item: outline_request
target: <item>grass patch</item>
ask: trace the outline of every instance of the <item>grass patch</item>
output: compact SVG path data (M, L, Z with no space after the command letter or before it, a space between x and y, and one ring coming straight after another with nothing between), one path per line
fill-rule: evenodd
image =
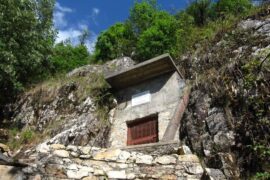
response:
M9 139L7 143L11 150L16 150L22 147L27 144L31 144L36 142L40 142L41 138L41 134L37 133L33 130L29 128L21 131L17 128L13 128L9 130Z

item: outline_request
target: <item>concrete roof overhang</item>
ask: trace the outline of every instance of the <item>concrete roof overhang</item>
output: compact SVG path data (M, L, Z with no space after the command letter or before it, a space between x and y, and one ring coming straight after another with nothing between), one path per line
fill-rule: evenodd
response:
M174 62L169 54L164 54L159 56L143 62L136 65L132 67L122 71L113 73L105 77L106 81L110 84L112 88L117 90L122 89L123 89L130 86L135 85L146 80L171 72L175 71L179 74L182 79L183 77L177 68Z

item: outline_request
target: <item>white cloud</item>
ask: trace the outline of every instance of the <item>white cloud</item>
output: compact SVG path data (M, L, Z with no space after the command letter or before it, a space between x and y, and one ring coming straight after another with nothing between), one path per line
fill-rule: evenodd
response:
M93 15L97 16L100 12L101 11L97 8L93 8L92 11L92 15Z
M65 18L65 14L63 12L57 11L55 12L54 13L54 19L53 19L55 27L56 27L58 28L67 26L67 20Z
M77 45L80 43L79 40L79 36L82 34L83 30L88 29L88 27L87 23L83 21L74 26L69 23L66 18L66 14L68 13L72 13L73 9L67 7L61 6L58 2L55 4L54 19L54 25L58 30L57 38L56 39L56 43L64 42L65 41L70 40L71 44L73 45ZM89 39L86 40L85 44L89 52L92 53L94 50L97 39L97 34L91 31ZM91 17L95 24L97 24L96 19L97 16L99 15L100 11L98 8L93 8L91 13Z
M96 8L92 8L92 12L90 18L91 16L92 21L97 25L98 23L96 19L96 18L100 13L100 9L99 9L95 7Z
M67 12L72 12L74 11L70 8L66 7L60 5L60 3L56 2L55 6L56 10L63 12L69 13Z
M81 34L81 30L77 29L69 28L70 29L63 30L59 30L57 36L56 43L62 42L68 40L70 40L72 44L78 44L79 40L78 38Z
M56 28L61 28L66 27L68 23L65 17L66 15L66 13L70 13L74 11L70 8L62 6L57 2L55 5L55 8L53 21Z
M79 23L78 26L79 29L83 30L88 29L88 26L87 25L83 23Z
M90 32L90 39L86 42L86 46L89 52L92 53L94 52L96 43L97 41L97 36L98 38L97 34L93 33L95 32Z
M71 28L63 30L59 30L57 36L56 43L59 43L68 40L74 45L78 45L79 43L79 37L82 33L83 30L87 28L88 29L87 25L83 24L79 24L78 27L79 28ZM96 33L91 31L90 33L90 37L85 43L85 44L87 48L90 53L94 52L96 42L98 37Z

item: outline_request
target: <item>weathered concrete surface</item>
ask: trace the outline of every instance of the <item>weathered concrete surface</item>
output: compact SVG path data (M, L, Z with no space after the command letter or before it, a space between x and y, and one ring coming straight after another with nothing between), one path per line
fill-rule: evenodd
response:
M112 147L121 147L126 146L127 138L127 122L154 114L158 114L158 136L161 140L171 119L173 118L175 110L181 98L183 89L185 85L184 80L182 80L177 72L173 72L154 79L146 81L140 84L119 91L116 96L118 103L114 116L113 120L113 124L111 130L110 141ZM132 95L149 90L151 94L151 102L143 104L136 106L131 106L131 99ZM177 134L174 140L178 139Z

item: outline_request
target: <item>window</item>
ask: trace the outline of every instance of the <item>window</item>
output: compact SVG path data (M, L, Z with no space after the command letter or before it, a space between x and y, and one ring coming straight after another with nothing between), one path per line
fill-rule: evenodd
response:
M151 101L151 95L149 90L147 91L146 91L136 94L132 96L132 106L134 106L146 103Z
M128 145L134 145L151 143L158 142L158 120L157 116L152 116L137 120L127 124L128 128L127 146Z

